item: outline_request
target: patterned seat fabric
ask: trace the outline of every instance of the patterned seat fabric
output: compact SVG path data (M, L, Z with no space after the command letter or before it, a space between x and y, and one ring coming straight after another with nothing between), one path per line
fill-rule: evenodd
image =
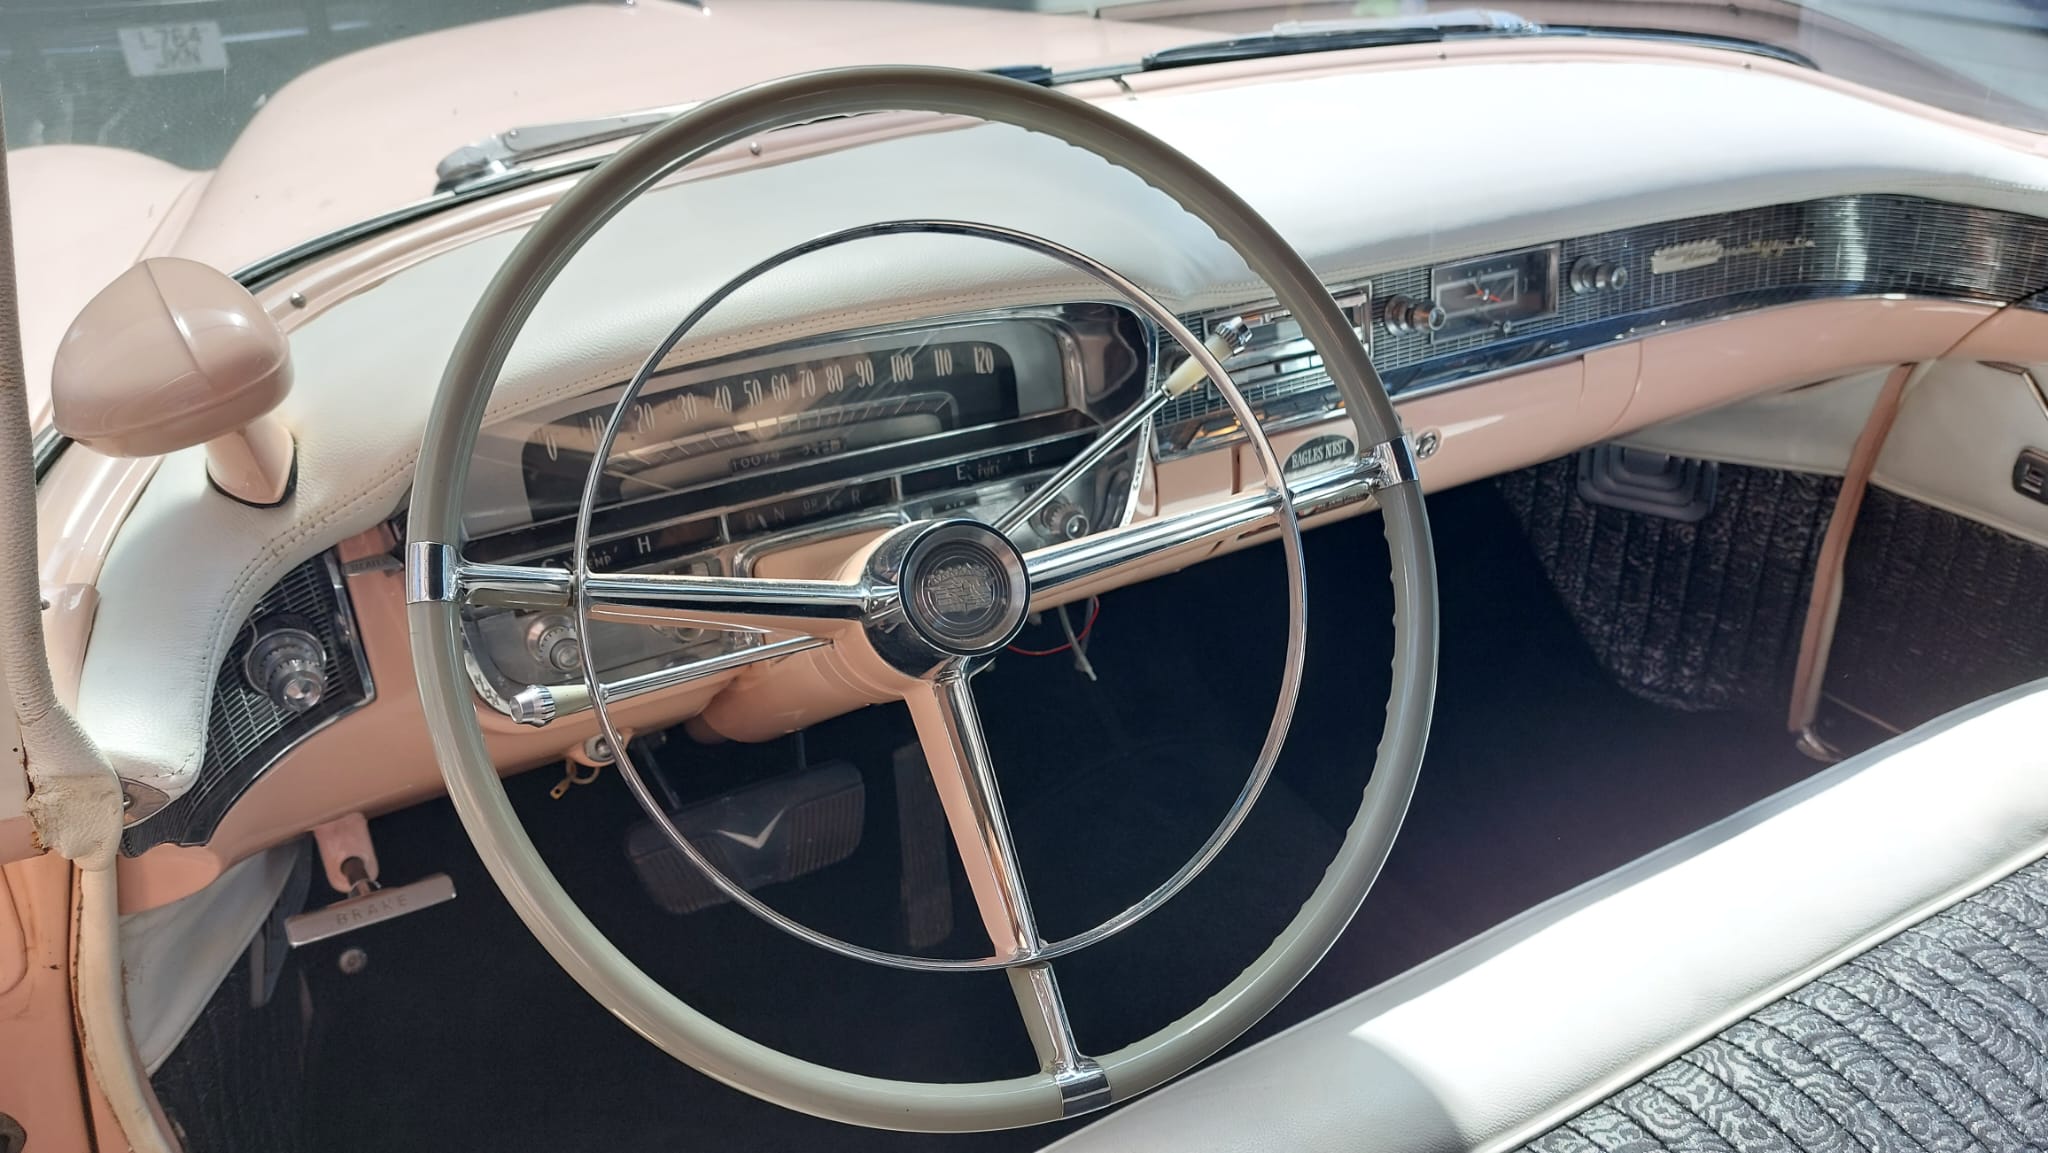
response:
M1754 1014L1523 1147L1525 1153L1648 1153L1652 1151L1815 1151L1819 1153L2048 1150L2048 879L2048 859L2033 864L1868 951Z

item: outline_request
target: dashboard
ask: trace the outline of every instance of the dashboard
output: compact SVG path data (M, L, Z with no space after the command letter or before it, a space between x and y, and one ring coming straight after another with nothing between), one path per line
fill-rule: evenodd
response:
M2037 215L2047 157L1797 76L1703 57L1693 62L1430 62L1137 95L1121 108L1239 188L1315 265L1369 347L1416 440L1431 487L1484 477L1738 396L1805 384L1879 360L1936 355L1993 312L2048 317L2048 215ZM394 807L438 787L406 668L399 520L426 404L469 305L517 238L516 230L423 242L410 264L372 276L354 267L264 289L280 301L305 286L313 305L291 338L301 380L283 415L302 436L299 492L287 510L218 509L197 459L164 460L107 555L78 711L126 779L161 788L162 803L139 805L123 847L200 846L223 861L347 811ZM591 535L596 568L797 576L868 533L938 512L987 516L1006 508L1180 365L1179 353L1097 287L1004 255L916 246L820 259L795 292L764 296L660 366L601 471ZM478 560L561 564L596 437L640 357L730 269L776 248L853 224L908 217L998 220L1096 255L1153 291L1200 335L1241 320L1253 337L1229 367L1296 473L1355 455L1318 358L1246 270L1159 197L1109 168L1026 133L977 128L871 141L660 189L593 241L587 273L568 269L508 363L472 469L466 554ZM1244 484L1243 434L1212 387L1172 399L1128 450L1087 475L1029 529L1050 540L1201 505ZM504 768L558 759L593 731L587 716L516 725L521 692L582 680L561 615L487 608L468 619L473 684ZM1358 150L1328 149L1332 125L1398 99L1453 109L1508 71L1530 101L1579 102L1582 120L1529 146L1521 128L1476 116L1461 149L1385 133ZM604 677L680 686L760 635L625 628L592 641ZM305 677L318 668L327 707L280 711L256 650L295 617L317 645L264 644ZM640 714L665 725L692 714L722 682L706 681ZM208 684L201 699L161 692L165 680ZM1589 80L1631 98L1585 104ZM1655 135L1687 117L1682 142ZM328 303L320 283L353 286Z
M1185 359L1136 313L1115 303L1087 302L938 317L912 324L846 332L656 372L626 415L597 485L588 557L592 570L779 576L778 558L941 514L994 519L1056 471ZM1848 196L1677 220L1402 269L1332 287L1397 399L1416 397L1563 360L1628 339L1794 302L1908 295L2003 304L2048 314L2048 221L1907 196ZM328 554L297 569L260 604L219 671L201 787L128 833L126 848L203 841L233 799L295 743L375 697L335 558ZM568 565L578 505L600 437L626 387L623 382L485 426L472 464L466 555L482 561ZM1319 431L1287 457L1292 477L1341 464L1356 456L1334 388L1286 311L1257 303L1185 316L1198 336L1234 321L1248 331L1229 368L1269 432ZM1081 477L1020 530L1026 544L1072 539L1131 519L1146 470L1239 444L1244 434L1212 384L1172 400L1154 423L1149 454L1138 437ZM480 702L522 724L551 723L532 704L537 688L582 683L581 647L568 614L472 606L466 616L472 682ZM677 687L721 670L720 658L767 641L755 632L592 622L600 678L634 696ZM249 659L264 637L319 621L322 699L304 710L290 708ZM1984 259L1954 261L1960 248Z

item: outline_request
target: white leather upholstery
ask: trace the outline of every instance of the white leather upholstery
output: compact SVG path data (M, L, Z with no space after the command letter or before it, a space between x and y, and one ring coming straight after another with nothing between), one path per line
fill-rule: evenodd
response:
M1827 89L1745 70L1734 56L1727 67L1610 62L1499 64L1407 69L1145 97L1113 105L1223 175L1333 280L1447 256L1703 213L1855 192L1914 193L2009 210L2040 208L2048 159ZM514 238L497 236L399 275L308 323L293 339L299 386L280 413L301 444L298 494L279 510L249 510L208 489L196 453L166 460L116 542L100 578L101 603L80 689L79 716L121 773L177 797L190 786L200 760L212 671L253 601L295 563L393 513L407 485L430 394L470 305ZM1036 231L1104 258L1178 308L1239 303L1264 295L1235 257L1155 193L1106 163L1046 139L1006 129L979 128L904 139L661 191L614 220L542 303L500 382L498 412L512 412L618 379L710 287L766 253L837 226L932 214L977 219ZM686 352L690 356L929 313L1102 294L1094 285L984 244L902 237L818 256L736 298ZM1363 132L1396 107L1421 107L1458 129L1451 149L1437 132ZM1573 109L1539 124L1497 114L1503 91L1520 106Z
M2039 682L1945 717L1559 898L1348 1002L1117 1112L1053 1146L1064 1153L1229 1150L1310 1150L1430 1153L1501 1148L1527 1139L1845 958L2048 852L2048 682Z

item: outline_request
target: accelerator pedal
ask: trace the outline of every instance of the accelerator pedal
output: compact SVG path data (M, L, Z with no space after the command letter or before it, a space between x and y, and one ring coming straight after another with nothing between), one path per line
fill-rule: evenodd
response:
M865 788L858 770L846 762L827 762L817 767L748 786L671 813L671 818L690 843L725 875L750 892L773 883L793 880L845 860L859 847L865 816ZM661 827L645 820L628 830L627 854L648 896L667 913L688 914L726 902L726 897L675 847Z

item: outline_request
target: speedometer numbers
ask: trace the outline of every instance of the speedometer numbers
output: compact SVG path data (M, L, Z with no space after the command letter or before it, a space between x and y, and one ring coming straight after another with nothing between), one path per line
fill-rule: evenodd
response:
M748 473L769 471L1019 417L1019 381L1010 352L995 342L955 341L865 349L759 366L751 370L670 385L657 377L625 414L605 465L607 499L626 499L682 489ZM523 452L526 483L536 519L568 506L613 413L612 402L565 415L535 428Z
M921 395L932 398L924 407L950 410L949 426L977 424L1016 415L1016 384L1007 352L991 343L961 342L838 356L779 365L664 390L653 384L626 416L613 451L628 452L707 431L750 424L762 440L774 438L784 421L799 414ZM608 404L550 423L539 430L539 444L549 460L559 460L565 450L587 457L595 450L612 412Z

